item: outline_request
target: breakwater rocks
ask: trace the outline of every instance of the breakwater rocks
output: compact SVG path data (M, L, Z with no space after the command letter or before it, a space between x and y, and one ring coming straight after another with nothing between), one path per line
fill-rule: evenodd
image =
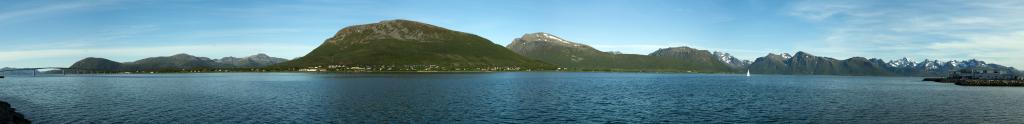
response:
M968 86L1024 86L1024 80L995 80L973 79L957 79L937 78L924 78L923 81L931 81L943 83L953 83L957 85Z
M11 105L6 102L2 101L0 101L0 124L29 124L32 122L24 118L24 115L21 114L16 112L14 108L11 108Z

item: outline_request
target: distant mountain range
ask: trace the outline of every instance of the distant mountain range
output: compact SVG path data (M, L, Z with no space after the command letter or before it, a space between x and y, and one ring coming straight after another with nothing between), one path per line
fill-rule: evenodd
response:
M710 72L738 72L749 71L756 74L784 74L807 75L862 75L885 76L941 76L960 69L978 69L1001 70L1005 72L1021 73L1014 68L995 64L990 64L977 60L955 61L940 62L935 60L927 60L920 62L911 62L905 58L900 60L886 61L880 59L857 57L842 60L826 57L815 56L805 52L798 52L792 55L788 54L770 54L752 61L739 59L724 52L700 50L684 46L663 48L646 55L624 54L613 52L603 52L584 44L573 42L551 34L539 32L527 34L515 39L506 47L515 52L528 57L557 65L560 67L587 70L630 70L653 71L687 71Z
M815 56L805 52L798 52L794 54L769 54L751 61L739 59L725 52L701 50L685 46L663 48L646 55L600 51L588 45L567 40L552 34L542 32L525 34L503 47L474 34L456 31L428 24L406 20L388 20L375 23L345 27L305 56L296 58L291 61L260 54L242 58L228 57L213 59L182 54L160 57L153 57L131 62L120 63L101 58L87 58L75 63L71 68L94 70L119 71L230 68L253 68L294 69L328 67L384 67L386 71L396 68L403 68L424 67L428 69L437 67L464 67L481 69L491 67L510 67L546 70L561 69L587 71L660 71L726 73L739 73L749 71L756 74L836 75L914 76L941 76L960 69L978 69L1001 70L1014 73L1020 73L1017 69L978 60L948 61L927 60L919 62L914 62L904 59L887 61L873 58L855 57L842 60L826 57Z
M152 57L130 62L121 63L103 58L88 57L73 64L70 68L97 71L127 71L150 70L169 70L192 69L236 68L252 68L263 67L288 61L287 59L272 57L261 53L259 54L241 58L231 57L225 57L221 59L210 59L206 57L198 57L186 54L178 54L170 56Z
M770 54L767 56L759 58L756 60L748 67L752 73L761 74L808 74L831 75L894 75L894 74L886 70L884 61L877 59L868 59L861 57L856 57L844 60L839 60L831 58L814 56L804 52L798 52L791 56L787 54L780 55Z
M241 58L231 57L222 57L224 58L213 60L217 63L223 64L221 66L241 68L250 68L263 67L289 61L288 59L273 57L267 55L262 53L259 54Z
M810 75L863 75L886 76L942 76L954 71L962 69L978 69L999 70L1012 73L1021 73L1017 69L996 64L988 64L983 61L973 60L940 62L936 60L927 60L920 62L912 62L905 58L899 60L887 61L879 59L870 59L862 57L855 57L843 60L839 60L827 57L819 57L803 52L798 52L794 55L784 54L770 54L764 57L757 58L749 67L751 73L760 74L787 74Z
M527 34L515 39L506 47L517 53L530 58L539 60L557 65L564 68L587 70L637 70L660 71L691 71L714 72L721 72L730 71L726 64L715 61L715 57L706 51L683 47L663 49L647 55L624 54L613 52L606 52L600 51L590 46L566 40L551 34L540 32Z
M983 69L1002 70L1015 73L1020 74L1021 72L1015 68L996 64L987 63L983 61L973 59L967 60L961 60L945 61L941 62L937 60L928 60L928 59L918 62L912 62L905 58L903 58L898 60L894 60L887 62L889 69L899 74L912 76L943 75L949 72L958 70L963 69Z
M303 57L275 66L277 67L301 68L301 67L341 65L350 66L403 66L432 65L450 67L505 67L509 66L529 68L554 68L555 66L519 55L505 48L477 35L456 31L428 24L406 20L387 20L376 23L351 26L343 28L321 45Z

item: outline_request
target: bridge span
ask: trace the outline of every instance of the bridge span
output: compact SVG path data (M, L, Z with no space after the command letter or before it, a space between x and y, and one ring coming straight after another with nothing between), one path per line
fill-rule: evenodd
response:
M15 71L32 70L33 76L36 76L40 69L54 69L61 70L63 76L67 74L67 70L78 70L76 69L61 67L39 67L37 68L8 68L0 69L0 77L5 76L7 72L11 71Z

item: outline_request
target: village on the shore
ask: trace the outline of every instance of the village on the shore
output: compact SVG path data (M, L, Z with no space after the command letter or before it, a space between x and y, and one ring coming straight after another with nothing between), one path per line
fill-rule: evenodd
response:
M957 71L952 72L945 77L940 77L924 78L923 81L931 81L943 83L953 83L957 85L970 86L1024 86L1024 76L999 70L981 69L962 69Z

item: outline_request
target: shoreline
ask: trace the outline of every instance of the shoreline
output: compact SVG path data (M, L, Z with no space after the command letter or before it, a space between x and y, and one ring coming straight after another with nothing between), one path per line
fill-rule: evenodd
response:
M956 85L965 86L1024 86L1024 80L996 80L974 79L952 79L940 78L932 77L930 78L925 78L921 80L924 81L931 81L941 83L952 83Z

